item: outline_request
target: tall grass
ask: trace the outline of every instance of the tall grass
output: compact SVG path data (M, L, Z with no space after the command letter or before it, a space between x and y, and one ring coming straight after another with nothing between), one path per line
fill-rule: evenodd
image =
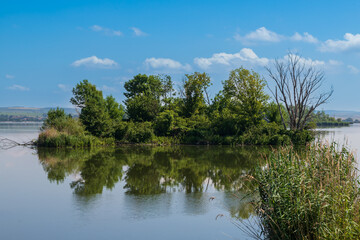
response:
M265 238L270 239L360 239L359 185L355 159L352 153L344 147L340 148L337 144L323 144L317 143L312 145L301 154L297 154L292 147L286 147L275 152L268 158L266 167L258 170L255 178L259 184L260 200L256 205Z
M49 128L41 132L35 144L40 147L54 147L58 148L63 147L67 147L80 148L84 147L105 146L110 146L115 144L114 139L108 138L100 138L87 134L71 135L66 132L60 132L53 128Z

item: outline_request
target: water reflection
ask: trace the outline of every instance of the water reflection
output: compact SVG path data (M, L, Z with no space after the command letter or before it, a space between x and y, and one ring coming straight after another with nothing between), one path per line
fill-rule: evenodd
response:
M223 199L217 199L230 213L232 217L248 218L252 212L251 207L239 199L255 190L255 185L248 180L247 174L251 174L255 167L262 163L263 155L269 153L270 149L253 147L199 147L189 146L167 147L124 147L116 149L107 148L80 150L48 149L38 148L38 156L50 182L62 183L70 175L72 179L70 186L79 201L89 203L96 194L101 194L105 188L111 190L117 186L121 187L125 193L124 204L130 209L138 209L141 216L147 207L156 208L161 212L169 212L172 202L180 197L173 198L173 194L184 192L183 209L183 214L204 214L208 209L210 202L210 198L220 192L226 193L217 195Z
M113 189L117 182L124 181L127 194L144 195L178 191L185 191L186 193L205 192L210 188L218 190L240 190L251 187L244 179L245 175L251 172L262 160L261 156L270 150L263 148L246 148L212 147L207 148L187 147L126 147L119 149L96 149L88 150L38 149L38 155L41 163L50 181L61 182L69 175L81 176L72 182L71 187L77 195L89 195L102 193L103 188Z

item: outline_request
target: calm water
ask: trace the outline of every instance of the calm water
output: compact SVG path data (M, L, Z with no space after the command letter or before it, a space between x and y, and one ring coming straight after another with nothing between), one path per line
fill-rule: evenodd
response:
M118 149L77 150L33 149L18 147L0 151L0 239L208 239L249 239L249 237L232 224L230 219L243 219L252 223L253 212L248 202L254 187L244 177L262 162L260 155L268 153L269 149L261 148L204 147L125 147ZM28 141L37 137L39 125L0 125L0 136L20 141ZM354 148L360 148L360 124L353 127L322 130L322 137L329 139L342 139L347 138ZM216 220L218 213L225 216Z

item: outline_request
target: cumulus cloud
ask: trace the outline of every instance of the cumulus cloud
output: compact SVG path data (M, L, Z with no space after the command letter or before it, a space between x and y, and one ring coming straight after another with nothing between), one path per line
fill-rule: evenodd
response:
M359 69L352 65L349 65L347 66L351 73L356 74L358 74L360 71Z
M344 40L334 40L330 39L326 41L321 45L320 50L320 51L327 52L341 52L356 49L360 49L360 34L356 34L346 33L344 36Z
M71 65L75 67L79 67L83 66L91 68L113 68L118 66L118 65L115 61L108 58L104 58L102 59L95 56L91 56L91 57L81 59L74 61Z
M269 63L269 59L265 58L261 58L256 55L252 49L247 48L243 48L237 53L232 54L230 53L217 53L213 54L210 58L199 58L199 57L194 59L194 63L203 69L206 69L213 65L218 64L223 65L227 65L229 66L241 63L242 62L249 62L253 64L264 66L268 64Z
M154 69L165 69L180 70L184 70L188 71L191 70L191 66L188 64L182 64L179 62L169 58L147 58L145 61L145 65Z
M238 41L240 41L246 44L250 43L259 42L278 42L288 40L294 41L298 41L310 43L317 43L319 42L317 38L306 32L302 34L301 34L297 32L293 35L291 36L285 36L269 30L264 27L260 27L254 31L247 34L244 36L239 35L241 34L235 34L234 39Z
M134 27L131 28L131 29L133 32L135 36L146 36L149 35L138 28Z
M6 73L5 78L10 79L16 78L15 77L15 76L8 74L7 75Z
M94 25L90 27L90 29L96 32L102 32L106 34L107 35L118 36L122 36L122 32L118 30L108 29L110 28L105 28L101 26L97 25Z
M258 41L273 42L278 42L282 40L283 38L283 36L269 30L264 27L260 27L254 31L249 33L244 36L237 34L234 37L236 40L244 42Z
M319 42L317 38L316 38L310 34L306 32L302 35L297 32L291 37L290 38L291 40L296 41L301 41L311 43L317 43Z
M13 85L9 87L7 88L11 90L25 91L29 91L30 89L26 87L19 85L13 84L15 85Z

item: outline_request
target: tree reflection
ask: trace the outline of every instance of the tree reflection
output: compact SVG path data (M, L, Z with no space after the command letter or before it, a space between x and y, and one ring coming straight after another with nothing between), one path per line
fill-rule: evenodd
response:
M237 191L243 194L252 192L256 189L256 185L247 179L247 175L252 173L255 167L262 163L262 155L266 155L271 149L254 147L231 147L217 146L207 147L184 146L168 147L130 146L116 149L110 148L103 148L88 150L38 149L38 155L41 163L50 181L63 182L70 174L74 180L69 184L75 194L81 196L91 196L102 193L103 189L113 189L117 183L121 181L126 194L133 195L150 195L176 191L183 191L187 193L199 193L206 192L212 189L228 191ZM234 206L226 206L233 217L248 217L252 208L246 205Z

